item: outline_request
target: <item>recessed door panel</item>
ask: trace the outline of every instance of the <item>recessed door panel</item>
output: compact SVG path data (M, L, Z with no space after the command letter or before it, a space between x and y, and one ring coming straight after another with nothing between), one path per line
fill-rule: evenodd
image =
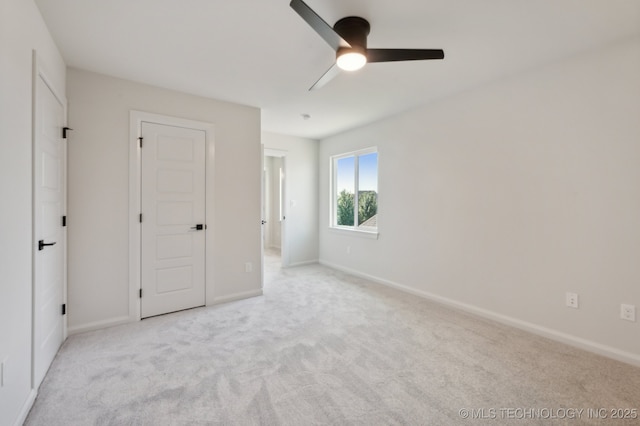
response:
M163 201L161 202L157 202L156 206L157 210L157 225L165 226L170 225L188 225L194 222L194 206L192 201Z
M190 162L194 161L194 144L198 143L194 139L186 137L181 137L174 135L158 135L157 142L157 160L166 160L173 163L178 162Z
M55 238L57 232L58 232L61 225L62 209L61 203L56 200L49 202L42 202L39 207L40 213L40 219L41 231L43 236ZM48 250L49 253L52 250Z
M161 169L158 173L157 179L158 191L164 193L175 193L188 194L193 192L194 188L194 176L192 171Z
M191 234L180 234L176 235L172 235L158 236L156 245L157 253L157 260L163 260L185 258L191 257L193 254L194 242Z
M59 158L57 158L57 153L51 154L43 151L42 156L42 164L41 185L45 188L55 190L59 189L58 185L60 184L59 177Z
M158 269L156 277L157 283L157 292L160 294L164 293L182 291L191 289L193 281L192 266L183 266L181 267Z

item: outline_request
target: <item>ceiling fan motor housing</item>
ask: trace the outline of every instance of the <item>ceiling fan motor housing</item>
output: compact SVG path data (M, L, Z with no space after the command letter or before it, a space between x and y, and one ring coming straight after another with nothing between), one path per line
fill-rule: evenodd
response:
M337 56L339 56L343 53L348 52L356 52L361 53L366 56L367 48L367 37L370 32L370 25L368 21L360 17L351 16L340 19L336 22L333 28L341 37L351 45L351 48L345 47L340 47L337 52Z
M444 53L443 49L400 49L394 48L374 49L367 49L367 37L370 32L370 24L366 19L355 16L351 16L340 19L332 27L302 0L291 0L290 5L306 23L336 51L336 62L309 90L313 90L321 87L337 75L340 70L353 71L360 69L367 63L443 59Z

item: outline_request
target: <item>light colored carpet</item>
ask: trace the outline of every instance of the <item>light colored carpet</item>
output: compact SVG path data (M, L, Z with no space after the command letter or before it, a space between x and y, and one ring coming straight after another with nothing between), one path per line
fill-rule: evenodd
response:
M62 347L42 385L26 425L60 425L334 425L581 424L640 424L640 420L612 421L610 409L640 409L640 369L476 317L316 265L280 270L277 257L267 256L264 296L217 306L186 311L113 328L71 336ZM595 419L593 409L606 408L607 420ZM485 419L464 419L464 409L476 410L468 415ZM562 409L583 409L580 415Z

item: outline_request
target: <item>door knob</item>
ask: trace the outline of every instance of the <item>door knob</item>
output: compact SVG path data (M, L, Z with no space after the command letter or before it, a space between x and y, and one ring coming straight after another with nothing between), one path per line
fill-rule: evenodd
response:
M45 246L52 246L56 244L56 242L50 243L45 243L44 240L39 240L38 245L38 249L39 251L43 250Z
M198 224L193 227L190 228L193 230L202 230L204 229L204 225L202 224Z

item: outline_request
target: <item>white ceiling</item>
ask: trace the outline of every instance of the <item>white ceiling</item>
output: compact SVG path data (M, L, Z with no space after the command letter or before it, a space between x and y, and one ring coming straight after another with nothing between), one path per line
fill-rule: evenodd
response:
M330 25L344 16L362 16L372 24L368 46L379 48L442 48L445 52L445 61L430 61L370 64L358 72L340 75L320 90L310 92L306 90L333 64L334 52L289 6L289 0L35 0L68 65L202 96L254 106L262 109L262 128L267 131L316 138L320 138L422 105L446 96L640 34L640 0L305 0ZM309 114L311 118L303 121L302 114Z

